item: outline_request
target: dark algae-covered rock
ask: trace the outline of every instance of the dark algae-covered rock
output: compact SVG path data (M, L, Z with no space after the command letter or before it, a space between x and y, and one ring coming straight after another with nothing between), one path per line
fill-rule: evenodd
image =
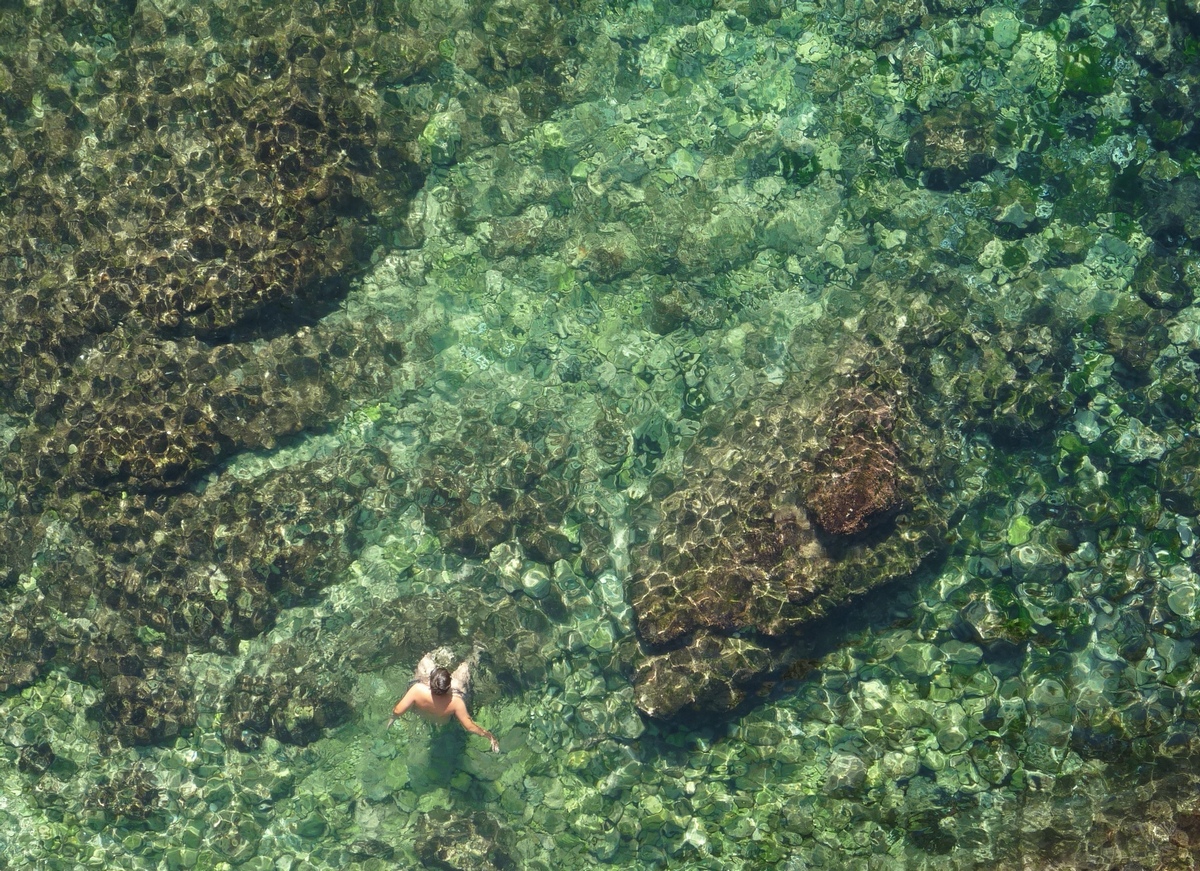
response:
M156 780L154 773L143 763L136 762L119 771L115 776L101 780L86 798L86 806L103 814L107 820L144 821L163 808L163 793Z
M413 336L396 313L340 311L351 288L382 251L418 247L423 231L409 210L429 172L495 143L516 139L559 104L572 42L569 23L554 4L479 4L415 10L390 2L364 13L344 14L317 4L128 4L87 9L53 2L0 17L0 188L0 412L5 433L0 584L0 691L28 686L56 664L100 687L92 711L122 744L153 744L176 737L197 721L192 695L176 671L189 648L230 652L271 626L279 612L338 579L352 559L364 493L385 490L386 458L373 450L338 448L332 458L288 464L245 480L219 473L228 463L329 429L359 401L389 394ZM304 686L270 693L250 718L301 744L338 719L335 699ZM550 533L527 544L549 562L572 550L566 541ZM324 717L305 715L310 697L323 702Z
M23 470L28 481L54 485L59 493L90 489L154 491L176 487L242 450L275 446L278 441L328 423L351 396L387 383L389 369L403 354L387 320L299 328L294 334L274 338L255 348L239 344L209 345L191 337L173 341L140 340L129 343L120 331L102 339L99 353L79 367L78 376L57 398L63 409L61 419L46 433L35 425L22 434L20 443L37 465Z
M828 445L817 455L812 476L812 486L803 500L818 528L831 535L844 536L862 532L904 505L898 481L898 452L889 434L894 422L895 410L875 397L867 396L860 406L847 410L834 426Z
M1174 510L1186 515L1193 515L1200 511L1200 446L1194 438L1167 453L1163 458L1159 466L1159 486L1165 503Z
M0 28L7 43L47 39L52 51L6 51L4 75L14 99L35 108L22 123L2 127L5 237L0 246L0 408L20 424L3 464L13 495L6 523L23 541L3 550L4 576L30 572L34 549L73 555L38 569L38 585L3 589L1 607L11 624L0 659L0 685L25 686L56 658L104 687L97 711L122 743L151 743L175 736L195 721L188 690L174 673L175 660L193 642L227 650L266 627L287 597L325 584L345 550L353 520L339 498L357 490L350 480L306 471L277 474L262 489L223 482L203 493L181 489L236 454L326 426L344 412L348 400L384 386L403 352L389 321L329 318L374 247L404 231L408 202L424 174L415 140L424 119L378 100L336 56L350 34L329 32L316 8L221 12L209 6L168 22L151 3L130 20L116 7L73 15L53 3L41 11L65 24L40 35L23 16L6 16ZM74 77L59 77L46 57L69 51L91 54L76 61ZM209 52L207 40L227 26L245 27L245 39ZM80 33L107 34L83 48ZM412 52L410 72L425 61Z
M932 190L943 191L953 190L983 176L995 167L995 117L986 108L967 103L954 109L938 109L922 117L921 123L909 139L903 158L912 171L920 173L923 183Z
M95 377L77 366L97 356L110 359L127 352L143 380L203 380L236 367L194 370L185 359L155 360L152 346L139 355L135 347L197 337L213 345L264 337L310 323L334 308L369 251L405 218L407 200L422 178L411 144L421 120L367 98L332 61L318 22L299 10L263 16L237 56L218 66L199 48L135 28L120 52L104 64L95 90L75 89L46 105L38 123L4 129L8 173L3 213L8 227L0 277L6 289L0 333L0 382L7 387L6 409L48 411L60 380L68 390ZM29 51L13 75L18 88L34 88L45 74ZM115 14L92 25L121 32L130 25ZM222 23L203 20L191 23L193 40ZM134 397L117 394L96 400L117 407Z
M123 744L146 744L172 737L196 722L190 689L175 673L175 657L196 646L222 651L234 651L242 639L253 637L269 626L281 607L310 595L334 578L354 547L356 503L372 480L366 456L356 482L338 475L339 463L318 463L281 472L249 485L216 483L201 495L106 497L96 492L73 503L75 523L90 539L90 561L58 576L53 607L65 614L89 614L89 620L40 639L40 633L27 633L24 647L36 651L52 643L54 655L103 687L103 696L96 710ZM15 632L8 644L15 645L21 635ZM23 675L9 672L10 682Z
M661 523L638 552L630 590L639 635L648 650L636 676L639 708L658 717L694 710L713 712L733 709L778 660L775 653L813 621L868 590L912 572L937 545L946 521L929 496L932 469L920 440L930 436L911 411L907 397L882 378L868 374L819 400L788 385L754 398L695 445L684 462L684 483L661 502Z

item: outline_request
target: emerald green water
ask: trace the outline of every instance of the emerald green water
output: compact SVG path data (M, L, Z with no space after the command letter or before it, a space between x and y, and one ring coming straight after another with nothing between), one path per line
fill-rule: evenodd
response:
M219 1L98 9L51 2L0 7L0 184L5 192L0 357L4 572L0 572L0 868L859 868L1192 867L1200 843L1197 530L1200 331L1195 110L1200 9L1061 2L994 5L749 2L244 4ZM795 628L697 625L663 648L638 635L638 582L673 548L702 547L740 509L787 527L805 496L748 505L738 468L793 486L745 422L799 420L798 466L836 439L821 421L857 390L895 402L903 461L921 472L920 491L868 534L919 537L909 514L928 511L928 542L856 577L857 592ZM501 744L389 714L422 654L445 644L461 659L480 646L472 714ZM713 672L736 706L701 693L673 719L645 715L667 692L645 669L714 637ZM685 694L711 677L700 653L676 670ZM717 660L742 645L763 659L732 678ZM696 517L680 526L670 498L695 491ZM694 606L682 585L666 612Z

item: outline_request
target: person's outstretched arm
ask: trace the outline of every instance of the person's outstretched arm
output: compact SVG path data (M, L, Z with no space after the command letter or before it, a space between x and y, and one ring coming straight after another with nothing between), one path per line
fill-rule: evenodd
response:
M394 705L392 714L388 722L387 728L390 728L397 718L401 716L412 706L415 694L416 686L410 688L403 698Z
M493 734L479 726L474 722L467 712L464 705L460 703L453 709L458 720L465 729L474 734L488 738L493 752L499 752L499 745L497 740Z

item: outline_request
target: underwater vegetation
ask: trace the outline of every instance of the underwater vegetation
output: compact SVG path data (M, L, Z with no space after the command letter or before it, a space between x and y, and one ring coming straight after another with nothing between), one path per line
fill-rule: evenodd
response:
M891 867L1191 867L1200 835L1198 451L1200 164L1196 161L1200 10L1185 3L707 2L147 2L101 7L51 0L0 8L0 708L0 867L210 868ZM385 722L421 654L440 646L481 653L471 708L503 750L488 755L456 731Z
M324 427L344 413L349 399L387 391L405 344L388 318L339 318L338 306L379 245L417 245L420 229L409 225L407 205L435 159L421 141L437 99L438 42L457 30L454 14L431 23L432 33L394 9L356 27L315 4L284 9L219 6L85 10L66 4L4 14L5 127L0 380L12 426L5 463L8 507L2 575L10 581L2 685L25 686L50 662L68 662L105 684L102 712L125 744L162 740L194 722L169 661L193 642L228 650L267 627L279 605L334 578L351 548L354 509L374 466L326 464L326 471L280 470L273 485L190 492L200 475L234 455ZM560 51L543 37L557 25L548 18L534 35L528 23L478 65L520 67ZM39 566L37 591L12 589L38 550L72 554ZM481 28L504 27L503 6L493 6ZM472 128L468 144L487 143L501 134ZM538 83L507 87L513 100ZM487 102L488 86L480 81L474 100ZM51 611L73 625L54 629Z

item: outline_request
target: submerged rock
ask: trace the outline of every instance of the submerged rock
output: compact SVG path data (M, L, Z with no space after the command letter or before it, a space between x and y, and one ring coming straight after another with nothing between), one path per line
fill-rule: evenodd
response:
M629 593L646 653L635 678L639 708L665 718L688 710L721 711L736 708L753 685L779 663L779 651L809 623L865 591L913 571L935 547L945 519L929 498L930 468L919 445L924 433L901 392L869 376L827 398L805 393L793 385L753 399L689 453L684 465L685 484L663 499L661 523L637 555Z
M413 849L425 868L473 868L482 871L498 871L518 866L511 856L517 853L516 838L490 815L482 812L467 816L449 812L422 815Z
M903 504L897 477L897 454L895 445L887 434L892 422L892 410L884 405L873 409L864 409L860 416L863 420L839 427L847 431L832 438L830 445L817 456L813 485L806 497L805 503L820 529L831 535L849 535L861 532Z
M1188 263L1186 259L1157 249L1149 253L1140 261L1133 280L1133 286L1142 300L1152 308L1173 311L1189 306L1193 299L1193 289L1184 276L1190 266L1194 271L1194 265Z
M469 4L335 16L311 4L289 7L149 4L77 10L53 0L24 17L0 19L5 124L0 126L1 217L9 231L0 242L0 409L6 448L0 470L0 693L31 684L53 663L70 667L103 689L94 711L121 743L145 744L168 739L192 726L196 711L177 670L189 646L229 652L270 625L281 608L336 580L350 561L367 491L382 491L386 459L370 451L336 449L336 462L291 463L283 472L203 475L243 455L334 424L353 400L389 392L402 355L400 317L339 312L352 284L385 246L414 248L425 232L408 211L430 168L518 137L560 105L565 79L558 70L574 52L573 22L549 2ZM321 688L269 685L247 706L246 718L300 744L338 717L328 714L338 697ZM488 529L539 508L551 513L558 492L543 488L516 507L488 505L471 515ZM526 549L550 564L573 548L559 532L527 536ZM445 146L431 150L421 133L452 117L461 123Z
M837 797L851 797L863 789L867 775L867 768L863 761L857 756L846 754L835 754L830 761L826 774L823 790L826 795Z
M910 168L920 173L924 184L931 190L946 191L954 190L973 180L981 178L996 167L994 135L995 118L987 109L968 104L954 109L940 108L930 112L911 136L906 147L904 158Z
M47 434L34 425L21 436L27 467L21 471L32 486L52 480L60 493L89 489L154 491L177 486L242 450L275 446L279 440L328 423L341 410L346 397L389 383L389 370L403 355L392 324L381 318L359 323L318 324L249 348L235 344L212 346L193 338L167 342L115 332L99 343L103 351L82 363L59 397L64 407L62 418Z
M111 820L140 821L148 818L162 807L163 791L157 782L154 773L140 760L122 769L114 777L101 779L85 798L84 807L102 812Z
M104 688L96 712L116 739L125 744L149 744L177 735L196 721L189 687L176 673L184 651L198 647L227 652L272 624L280 609L331 582L348 563L356 541L361 499L385 468L380 454L368 450L265 474L248 483L229 476L198 493L109 496L98 491L62 503L57 522L36 528L35 544L45 553L73 553L37 569L41 602L28 595L14 596L0 611L0 624L13 626L0 645L0 685L13 688L33 682L53 660L71 666ZM54 609L62 619L47 621L44 612Z
M305 668L312 654L288 643L273 648L262 676L241 675L228 700L223 734L230 745L243 750L257 750L265 733L283 742L303 746L320 737L323 729L340 725L350 718L352 711L345 687L350 683L336 670L328 668Z
M1200 448L1194 440L1190 440L1168 452L1163 458L1159 468L1159 486L1166 504L1171 508L1183 514L1191 515L1200 511Z

